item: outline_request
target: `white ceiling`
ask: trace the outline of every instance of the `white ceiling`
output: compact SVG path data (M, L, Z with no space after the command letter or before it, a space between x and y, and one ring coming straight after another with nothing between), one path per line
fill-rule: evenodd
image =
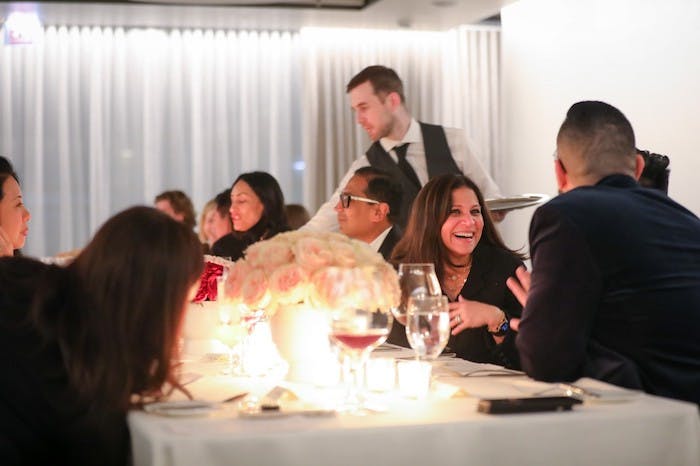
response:
M103 3L81 2L0 2L0 17L5 17L14 9L25 9L37 4L41 21L48 25L116 25L128 27L187 27L233 29L270 29L293 30L308 26L394 29L399 27L421 30L444 30L462 24L473 24L499 13L501 7L516 0L376 0L363 9L302 7L226 6L182 5L184 0L149 0L153 2L164 2L170 5L141 4L112 2ZM220 3L225 0L188 1L193 4ZM327 3L351 3L355 0L320 0ZM264 4L267 0L244 0L248 4ZM276 3L290 3L282 0ZM236 0L228 0L230 4Z

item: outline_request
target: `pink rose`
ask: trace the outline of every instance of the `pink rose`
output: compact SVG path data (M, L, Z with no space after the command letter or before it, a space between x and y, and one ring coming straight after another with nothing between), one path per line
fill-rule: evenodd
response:
M244 280L250 273L253 270L245 259L240 259L233 264L229 269L228 276L225 285L225 297L234 302L242 302L242 289Z
M244 279L242 287L242 297L243 303L250 309L260 309L266 307L270 301L270 295L268 287L268 278L262 270L258 269L254 269Z
M306 297L308 281L307 275L299 265L295 264L289 264L278 267L271 275L269 281L269 285L272 298L276 303L283 304L294 304L304 301Z
M318 270L333 263L333 254L327 242L318 239L311 236L299 239L292 247L296 262L300 266L308 273Z
M329 245L334 258L334 264L341 267L353 267L357 265L357 262L354 247L347 241L330 240Z
M370 265L385 264L386 262L381 254L370 247L367 243L356 240L351 240L350 244L352 245L356 259L358 265Z
M290 245L283 237L276 237L272 239L255 243L246 250L245 256L250 265L257 268L263 268L269 273L279 266L292 262L294 258Z
M368 283L373 295L371 299L375 306L383 311L388 312L391 308L396 307L399 303L401 294L398 280L398 276L394 268L387 263L383 263L371 267L366 270Z
M355 269L351 269L336 267L327 267L314 273L311 278L310 283L309 297L312 305L319 307L334 309L345 307L353 305L355 300L353 291L357 285L354 283Z

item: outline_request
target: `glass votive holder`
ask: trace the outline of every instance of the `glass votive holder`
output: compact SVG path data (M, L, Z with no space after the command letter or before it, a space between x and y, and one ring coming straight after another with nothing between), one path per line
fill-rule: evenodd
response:
M366 375L366 386L368 390L378 392L386 392L394 389L396 381L396 371L395 360L392 358L370 358L367 362L365 367Z
M400 393L404 396L412 398L425 398L430 388L432 367L429 361L399 361L397 367L398 371L399 389Z

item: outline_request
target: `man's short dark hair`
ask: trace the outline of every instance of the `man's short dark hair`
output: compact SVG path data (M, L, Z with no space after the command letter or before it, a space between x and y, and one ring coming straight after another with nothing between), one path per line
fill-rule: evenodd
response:
M221 217L225 217L229 216L229 210L231 206L231 199L230 195L231 189L226 189L219 193L214 197L215 207L217 211Z
M353 77L348 83L346 87L346 92L349 92L356 87L364 83L369 81L373 88L375 94L382 99L391 92L396 92L400 97L401 102L405 103L403 84L397 73L393 69L379 65L373 65L365 68Z
M580 167L581 171L580 175L601 177L616 173L628 173L635 169L635 136L631 124L621 111L609 104L598 101L582 101L571 106L557 136L557 144L564 143L574 148L581 156Z
M369 198L381 202L386 203L389 207L388 220L393 224L397 223L401 206L402 194L402 190L401 185L394 181L388 173L380 169L370 166L360 168L354 172L354 176L359 176L363 178L367 181L367 187L364 194Z

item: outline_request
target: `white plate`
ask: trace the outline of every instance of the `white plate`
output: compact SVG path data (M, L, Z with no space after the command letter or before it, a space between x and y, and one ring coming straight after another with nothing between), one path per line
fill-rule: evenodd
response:
M203 401L189 400L182 400L180 401L174 401L150 403L144 406L144 411L152 414L156 414L166 416L179 417L202 416L207 415L218 408L215 404Z
M523 194L523 195L505 198L495 199L490 199L484 200L490 211L500 211L515 210L540 204L548 200L549 196L542 194Z

